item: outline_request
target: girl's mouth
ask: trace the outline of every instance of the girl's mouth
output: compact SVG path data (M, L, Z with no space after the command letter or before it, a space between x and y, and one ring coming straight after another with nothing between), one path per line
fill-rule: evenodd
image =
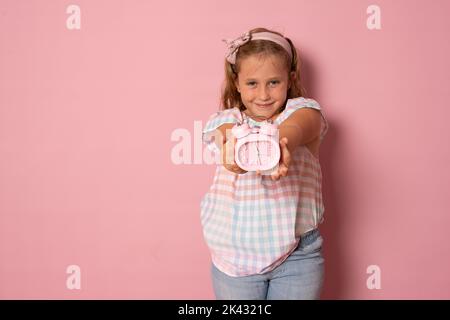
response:
M263 108L267 108L273 105L273 103L269 104L260 105L262 104L256 104L258 107Z

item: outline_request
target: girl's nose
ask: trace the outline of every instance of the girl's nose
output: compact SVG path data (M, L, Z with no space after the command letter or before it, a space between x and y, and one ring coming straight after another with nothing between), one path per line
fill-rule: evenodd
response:
M269 94L269 89L263 86L262 86L259 93L259 98L262 102L263 101L268 99L270 95Z

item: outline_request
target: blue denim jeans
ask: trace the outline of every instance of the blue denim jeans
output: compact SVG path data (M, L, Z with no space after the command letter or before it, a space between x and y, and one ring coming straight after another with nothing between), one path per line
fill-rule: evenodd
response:
M258 274L246 276L234 277L228 275L217 269L213 263L211 269L212 281L216 299L221 300L301 300L319 299L322 288L324 277L324 259L322 255L322 244L323 240L317 228L306 233L302 237L299 245L284 262L273 270L264 274Z

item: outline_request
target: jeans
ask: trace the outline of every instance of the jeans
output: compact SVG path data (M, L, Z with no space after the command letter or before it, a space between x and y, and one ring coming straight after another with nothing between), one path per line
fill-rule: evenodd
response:
M317 228L308 232L302 236L299 246L293 251L285 261L273 270L267 273L236 277L230 276L217 269L212 262L211 272L213 287L216 299L222 300L306 300L319 299L323 284L324 276L324 259L322 255L322 244L323 240Z

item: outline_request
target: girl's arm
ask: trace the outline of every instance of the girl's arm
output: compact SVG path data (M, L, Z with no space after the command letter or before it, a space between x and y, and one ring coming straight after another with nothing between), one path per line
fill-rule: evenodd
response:
M226 143L230 136L229 135L231 134L231 130L234 125L233 123L227 123L220 126L215 130L214 135L214 141L219 150L222 152L223 145ZM227 133L227 129L228 131L228 136Z
M280 140L285 136L288 140L288 149L291 155L298 145L304 145L310 143L320 135L321 125L321 112L312 108L302 108L292 113L287 119L283 121L279 127L279 136Z
M221 158L223 162L223 166L228 170L235 173L241 174L247 172L239 167L235 162L234 157L234 146L236 142L236 138L230 139L232 138L231 131L234 125L233 123L227 123L222 125L216 129L215 142L219 149L220 150Z
M227 123L222 125L216 130L219 130L221 135L222 140L222 144L219 148L221 149L222 146L230 137L231 135L231 131L233 127L236 124L231 123ZM228 129L228 133L227 131Z

